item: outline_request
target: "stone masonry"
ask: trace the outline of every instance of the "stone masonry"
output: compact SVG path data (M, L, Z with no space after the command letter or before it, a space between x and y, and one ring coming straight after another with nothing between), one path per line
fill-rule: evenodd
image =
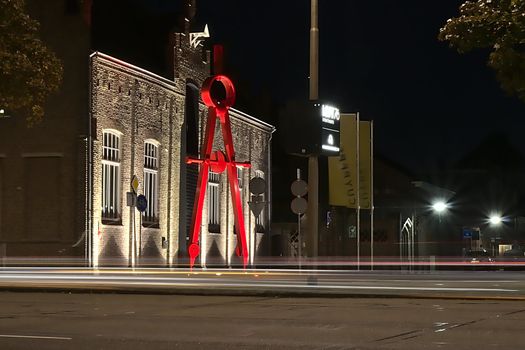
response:
M179 218L179 207L187 205L185 197L181 193L181 172L186 155L182 146L186 87L188 83L200 88L204 79L210 75L209 54L200 47L190 47L188 34L176 33L175 37L174 60L174 82L99 52L92 54L90 79L92 131L92 183L91 198L93 205L91 228L91 241L94 265L130 265L131 231L141 232L140 265L150 264L171 266L182 263L183 255L179 253L179 247L185 240L178 236L188 234L180 231ZM256 233L255 217L251 214L247 203L249 199L248 182L257 172L269 180L271 172L269 157L273 127L233 108L230 112L237 161L251 161L252 168L242 170L242 200L251 256L257 255L264 232ZM208 233L207 199L203 212L201 234L201 265L220 266L230 266L241 262L235 256L236 239L234 232L234 218L226 172L220 175L220 233ZM151 138L159 143L159 227L139 227L139 212L126 206L126 192L130 192L130 183L134 174L143 186L143 173L144 141ZM102 149L103 131L109 129L121 134L120 179L120 197L119 220L110 222L103 221L101 216L102 184ZM198 135L198 145L202 145L208 109L199 100ZM224 149L220 128L217 124L214 146L215 151ZM265 207L262 216L264 229L269 230L269 208ZM137 192L144 193L141 186ZM267 193L271 193L268 185Z

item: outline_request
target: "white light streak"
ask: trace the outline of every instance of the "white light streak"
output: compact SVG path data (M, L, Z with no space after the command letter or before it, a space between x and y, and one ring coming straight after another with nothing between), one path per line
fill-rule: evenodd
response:
M323 143L322 148L322 149L330 151L339 152L340 150L340 148L335 146L325 145Z
M46 336L26 335L16 335L4 334L0 334L0 338L20 338L39 339L59 340L72 340L72 338L68 337L64 337Z

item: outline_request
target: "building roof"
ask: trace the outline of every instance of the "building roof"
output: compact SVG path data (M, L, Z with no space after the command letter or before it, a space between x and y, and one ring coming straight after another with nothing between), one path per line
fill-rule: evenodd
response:
M160 85L178 94L175 88L176 86L175 82L139 67L106 54L96 51L91 54L89 58L98 60L101 62L110 62L114 65L122 67L137 73L147 80L157 85ZM260 129L267 132L274 133L276 127L244 112L231 107L231 115L236 119L240 120Z

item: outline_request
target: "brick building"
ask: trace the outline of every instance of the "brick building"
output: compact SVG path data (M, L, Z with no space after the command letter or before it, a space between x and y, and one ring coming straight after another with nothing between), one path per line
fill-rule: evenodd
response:
M94 53L91 57L91 115L95 121L92 137L92 187L90 191L93 202L92 224L93 263L98 264L126 263L135 255L131 252L133 231L137 232L138 253L143 263L176 263L186 249L197 176L197 166L185 164L186 155L195 155L202 144L208 109L198 99L198 88L209 73L209 60L195 59L195 65L188 67L188 59L194 55L202 57L200 48L191 49L187 36L176 34L175 83L101 53ZM237 169L242 189L242 200L251 255L255 253L268 226L268 207L260 218L254 218L248 209L249 193L246 188L250 178L269 175L270 168L269 159L270 143L273 127L237 110L230 113L237 160L251 160L252 169ZM218 174L211 173L204 208L201 241L203 263L231 264L236 242L233 224L234 219L229 194L226 173ZM137 176L140 184L138 192L145 194L150 204L142 219L142 229L138 213L126 206L126 198L133 176ZM214 149L224 149L220 127L216 127Z
M84 57L75 51L76 42L70 49L62 41L51 46L64 62L65 84L71 79L71 84L49 103L44 121L34 129L26 129L22 117L0 121L0 256L75 256L92 265L128 265L134 263L168 266L184 264L198 170L197 166L184 164L186 156L198 155L203 139L207 110L200 100L200 85L210 73L210 54L198 43L190 43L189 25L183 33L173 33L173 80L167 79L97 51L89 56L89 40L85 40ZM232 108L230 114L237 161L251 161L252 168L237 171L242 191L243 208L251 259L257 254L269 228L270 208L268 203L259 217L255 218L248 209L249 194L248 181L255 176L266 177L270 194L270 157L273 126ZM241 262L233 257L236 243L234 220L226 174L211 173L205 203L201 233L201 265L229 266ZM134 175L139 181L138 192L148 198L148 207L143 215L126 204ZM220 128L216 128L214 149L224 149ZM67 52L76 53L70 63ZM48 22L40 20L44 31ZM58 33L49 33L50 40ZM88 27L81 28L88 35Z

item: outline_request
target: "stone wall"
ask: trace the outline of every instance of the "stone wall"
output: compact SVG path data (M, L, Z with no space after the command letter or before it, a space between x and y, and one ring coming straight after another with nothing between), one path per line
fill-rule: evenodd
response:
M93 144L93 247L95 256L100 255L98 263L102 265L114 264L119 265L129 265L130 247L130 238L133 228L138 232L140 228L137 212L134 227L132 213L126 205L126 192L130 190L130 181L135 174L143 185L143 164L144 140L149 139L157 140L160 144L159 174L160 178L159 205L160 219L158 228L142 228L142 250L144 254L141 263L176 264L179 247L179 206L184 204L181 200L180 176L181 172L181 145L186 83L201 84L209 70L207 61L191 61L197 66L192 66L182 60L182 56L176 56L176 64L180 71L173 82L103 54L95 53L91 60L91 96L92 116L96 121ZM256 252L262 235L255 236L255 219L248 209L249 194L248 183L258 169L269 176L270 172L268 161L271 134L273 127L239 111L232 110L230 114L237 161L252 161L252 168L243 171L243 210L252 253ZM207 264L206 254L217 251L209 262L223 266L238 262L232 260L237 239L233 233L234 219L226 173L222 173L220 182L221 210L221 233L208 233L207 199L203 212L201 232L202 259L201 264ZM120 219L115 222L104 222L101 217L102 180L102 132L107 129L118 131L121 135L121 162ZM208 113L206 106L200 103L199 112L199 143L201 147ZM218 123L214 143L214 149L224 149L220 126ZM169 243L165 250L162 245L163 236ZM193 77L184 76L194 71L201 72Z
M147 72L102 54L93 54L92 59L92 118L96 118L96 129L93 144L93 201L94 213L93 228L95 257L98 251L102 263L128 264L130 241L130 232L134 229L139 232L139 213L135 214L135 223L133 227L133 210L126 206L126 193L131 190L131 181L134 175L138 177L140 184L143 185L144 143L147 138L160 142L159 151L159 228L142 228L142 249L148 259L160 258L165 261L169 255L171 260L177 248L177 242L173 229L178 221L180 145L181 115L183 96L177 93L173 83ZM102 163L102 135L105 129L115 130L121 133L121 153L120 176L121 180L120 201L120 220L115 223L105 222L101 219ZM168 240L170 249L162 249L162 237ZM143 189L139 186L138 192L143 194Z

